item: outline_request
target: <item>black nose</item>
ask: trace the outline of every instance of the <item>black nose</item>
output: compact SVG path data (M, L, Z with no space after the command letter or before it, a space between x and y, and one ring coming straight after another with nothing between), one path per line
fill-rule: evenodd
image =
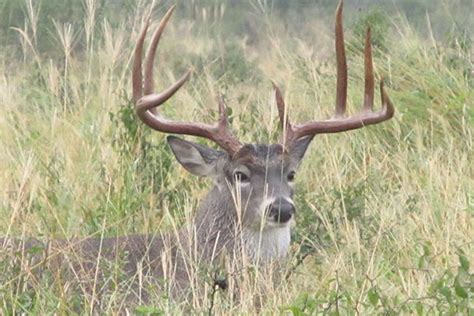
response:
M295 212L295 208L294 205L287 200L283 198L277 198L269 207L269 211L268 216L274 218L275 221L279 223L285 223L289 221Z

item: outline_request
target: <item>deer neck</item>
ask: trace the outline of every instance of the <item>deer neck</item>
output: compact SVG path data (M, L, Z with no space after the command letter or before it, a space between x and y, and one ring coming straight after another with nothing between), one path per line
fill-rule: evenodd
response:
M207 195L201 203L198 209L194 223L194 225L196 232L196 244L203 249L212 249L213 252L219 252L230 245L231 245L236 235L236 214L234 204L227 191L215 186Z

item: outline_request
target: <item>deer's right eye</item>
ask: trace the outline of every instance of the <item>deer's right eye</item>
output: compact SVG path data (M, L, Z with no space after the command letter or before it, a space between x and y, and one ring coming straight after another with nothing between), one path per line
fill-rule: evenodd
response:
M249 182L250 178L245 173L240 171L236 171L235 173L234 171L234 178L239 181L242 182Z

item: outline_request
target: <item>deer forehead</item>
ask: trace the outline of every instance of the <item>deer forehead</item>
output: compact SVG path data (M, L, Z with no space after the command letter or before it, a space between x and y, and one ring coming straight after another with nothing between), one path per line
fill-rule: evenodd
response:
M266 170L277 168L281 170L282 166L286 166L288 163L288 155L283 151L283 147L279 144L246 144L235 154L231 161L233 166L244 165L250 169L251 171Z

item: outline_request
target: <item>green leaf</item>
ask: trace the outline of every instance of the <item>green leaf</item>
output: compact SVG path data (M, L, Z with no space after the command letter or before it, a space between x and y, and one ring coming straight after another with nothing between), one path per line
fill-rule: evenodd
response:
M430 255L431 253L431 251L428 243L427 243L422 246L423 248L423 256L425 256L425 257Z
M426 266L427 260L426 262L426 257L423 255L419 258L417 267L420 269L424 269Z
M42 252L46 249L44 245L36 245L32 247L28 249L27 248L27 252L30 254L38 254Z
M415 307L418 315L421 315L419 316L423 315L423 304L420 303L422 302L417 302Z
M449 299L451 296L451 292L449 288L447 287L442 287L439 291L442 295Z
M157 308L152 306L146 306L142 305L135 308L135 313L138 315L157 316L165 315L164 314L164 312Z
M295 306L286 306L282 308L281 307L281 311L285 312L286 311L290 311L293 316L302 316L303 314L302 310L299 307Z
M465 271L468 272L470 267L470 263L468 259L463 255L459 255L459 259L461 268Z
M379 296L375 288L371 288L368 292L368 298L370 303L375 306L377 305L379 300Z
M464 288L460 283L458 279L456 277L454 284L455 291L456 295L460 297L465 299L468 298L468 294L466 290Z

